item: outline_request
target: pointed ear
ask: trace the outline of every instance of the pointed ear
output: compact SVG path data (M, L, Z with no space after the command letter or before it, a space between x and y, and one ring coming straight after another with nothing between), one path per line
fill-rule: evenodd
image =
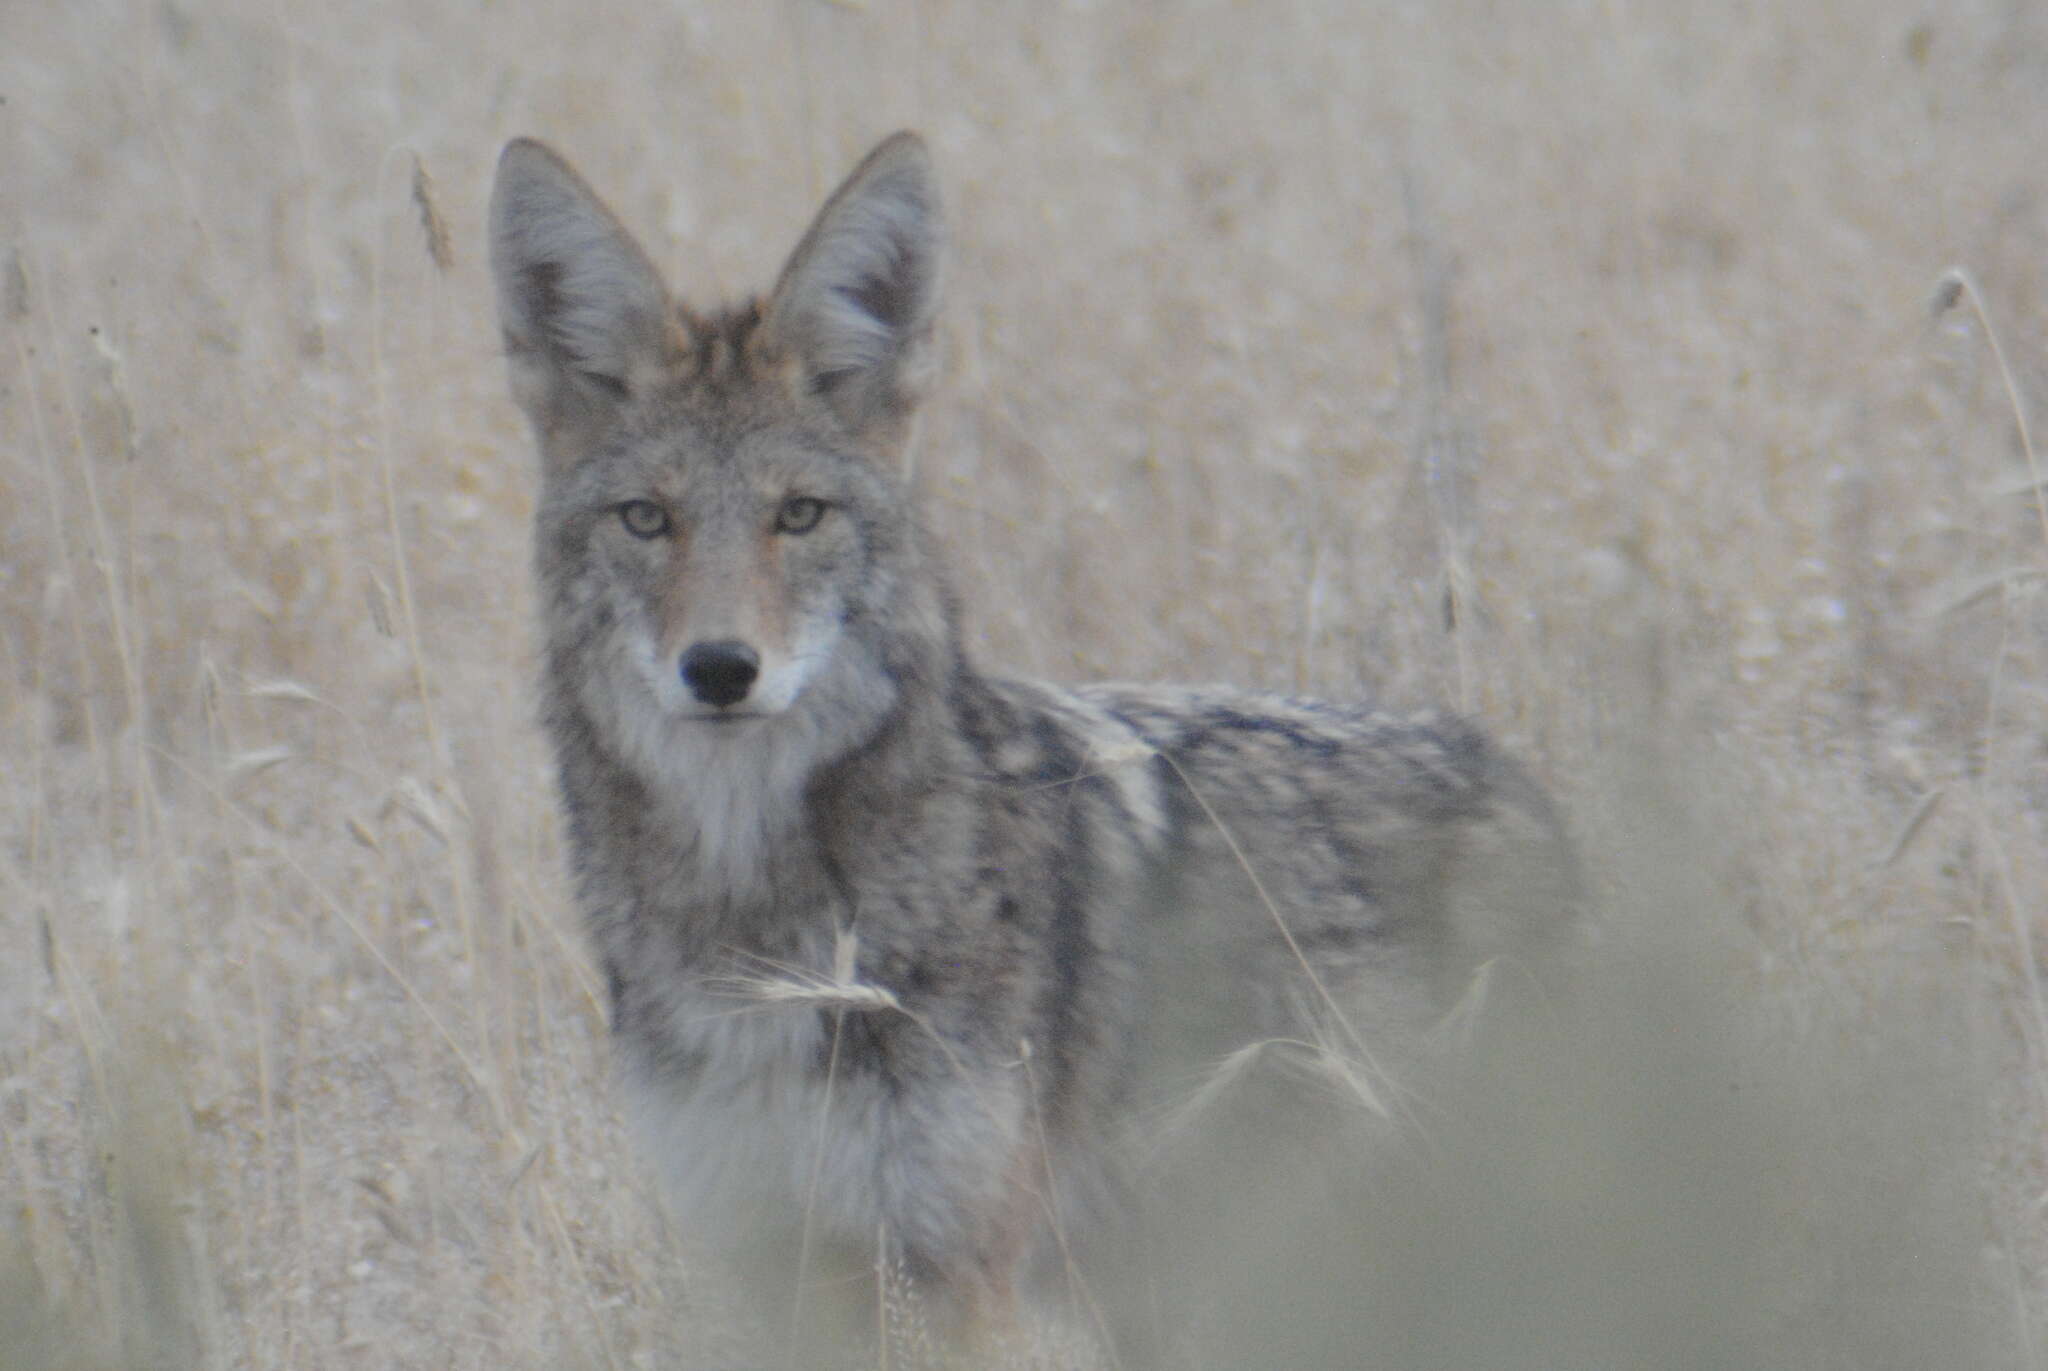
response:
M562 158L536 140L520 139L507 144L499 161L490 207L490 250L501 324L511 365L513 391L545 443L566 425L602 417L624 399L653 384L677 355L670 300L656 268L611 212Z
M937 304L943 240L942 218L930 161L923 142L914 133L900 132L881 143L831 196L785 267L766 308L767 335L796 359L800 384L824 401L854 435L884 444L898 441L921 395Z

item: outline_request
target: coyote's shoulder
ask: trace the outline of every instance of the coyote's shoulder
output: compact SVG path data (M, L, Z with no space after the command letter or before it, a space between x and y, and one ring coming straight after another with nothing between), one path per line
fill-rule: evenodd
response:
M905 133L879 146L830 199L765 297L723 314L695 314L674 303L645 253L575 173L537 142L507 147L492 200L492 258L515 390L543 456L535 556L545 637L545 721L555 748L578 895L610 986L620 1054L656 1153L693 1215L759 1260L870 1270L877 1241L962 1319L1005 1303L1017 1282L1066 1271L1129 1219L1143 1173L1138 1133L1172 1111L1214 1062L1260 1040L1283 1039L1397 1069L1481 959L1511 950L1571 899L1570 860L1549 804L1518 768L1469 725L1215 687L1052 686L985 675L963 650L955 602L898 475L899 455L928 372L943 230L924 147Z

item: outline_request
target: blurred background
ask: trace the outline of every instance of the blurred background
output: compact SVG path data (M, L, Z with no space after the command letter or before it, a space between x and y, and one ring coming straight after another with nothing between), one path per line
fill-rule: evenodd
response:
M2048 517L2037 457L2048 380L2048 9L2020 0L1685 3L970 4L951 0L423 4L83 3L0 6L0 1224L0 1346L23 1367L714 1366L736 1336L716 1279L660 1219L607 1087L602 995L565 902L547 767L535 733L527 541L534 459L505 387L481 238L492 161L509 135L548 138L609 198L691 300L733 299L766 285L822 195L884 133L922 129L946 186L953 241L940 384L912 455L929 522L949 548L984 663L1052 679L1186 677L1467 711L1508 738L1567 801L1596 877L1600 947L1569 997L1502 997L1459 1079L1415 1085L1429 1126L1373 1177L1248 1185L1177 1281L1193 1365L1382 1366L2048 1366L2048 1002L2040 959L2048 876ZM902 1367L928 1355L900 1308L859 1358ZM1096 1354L1049 1332L1018 1364L1089 1365Z

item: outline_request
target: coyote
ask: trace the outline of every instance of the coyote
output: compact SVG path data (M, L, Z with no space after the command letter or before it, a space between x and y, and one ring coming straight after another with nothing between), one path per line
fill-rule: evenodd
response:
M684 1216L749 1259L787 1260L784 1291L824 1271L894 1265L958 1328L983 1327L1088 1280L1088 1256L1135 1219L1155 1134L1236 1053L1283 1042L1382 1071L1412 1055L1482 961L1509 949L1571 899L1570 861L1558 818L1537 785L1470 725L1220 687L1044 684L985 674L964 649L958 607L900 474L902 451L930 369L944 235L933 173L923 142L907 131L883 141L830 197L765 296L715 313L681 306L623 225L561 157L531 139L504 148L491 201L490 252L512 385L542 456L534 554L544 632L543 722L553 744L576 892L605 976L628 1098Z

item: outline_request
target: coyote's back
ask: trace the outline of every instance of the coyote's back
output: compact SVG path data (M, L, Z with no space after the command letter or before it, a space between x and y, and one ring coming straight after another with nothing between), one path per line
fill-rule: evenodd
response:
M726 1240L768 1290L801 1299L805 1280L897 1260L959 1327L1002 1315L1020 1289L1093 1288L1142 1213L1169 1135L1254 1055L1355 1083L1357 1112L1392 1111L1387 1091L1478 966L1554 924L1572 898L1570 858L1548 803L1516 767L1467 724L1215 688L1061 687L985 676L963 652L952 595L896 472L928 366L943 232L924 147L902 133L878 146L827 203L764 298L715 314L678 306L643 251L573 171L538 142L507 146L492 201L492 257L514 392L532 422L543 461L534 551L545 631L545 723L554 744L577 891L610 987L619 1052L652 1147L694 1223Z

